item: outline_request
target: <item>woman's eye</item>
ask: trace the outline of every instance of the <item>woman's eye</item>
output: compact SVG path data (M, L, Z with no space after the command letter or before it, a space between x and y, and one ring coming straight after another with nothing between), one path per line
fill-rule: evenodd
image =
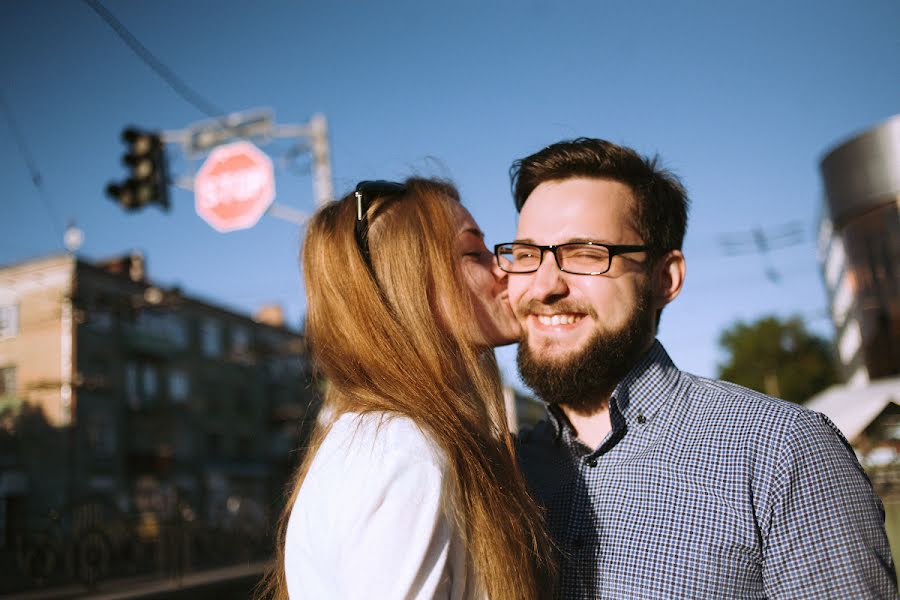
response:
M491 254L485 247L473 249L470 247L467 252L463 253L465 257L470 257L479 260L485 258L489 254Z

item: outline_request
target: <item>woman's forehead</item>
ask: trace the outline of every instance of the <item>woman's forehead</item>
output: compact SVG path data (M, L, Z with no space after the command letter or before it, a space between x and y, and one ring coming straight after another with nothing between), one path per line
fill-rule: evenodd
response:
M458 203L454 203L453 212L456 219L456 228L458 235L462 236L468 233L478 237L483 238L484 234L467 209L462 205Z

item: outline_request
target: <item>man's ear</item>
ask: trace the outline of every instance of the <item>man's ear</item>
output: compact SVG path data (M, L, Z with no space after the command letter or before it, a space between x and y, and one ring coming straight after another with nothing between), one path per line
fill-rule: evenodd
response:
M654 272L654 282L655 286L654 297L657 303L657 309L661 309L676 298L679 294L682 288L686 274L686 263L685 258L681 250L671 250L658 259Z

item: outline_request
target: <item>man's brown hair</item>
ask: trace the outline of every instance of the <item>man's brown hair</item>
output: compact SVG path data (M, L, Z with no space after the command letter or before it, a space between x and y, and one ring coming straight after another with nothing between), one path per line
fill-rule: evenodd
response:
M658 256L670 250L681 249L686 228L689 202L685 188L674 174L660 166L658 157L643 157L633 150L601 139L583 137L553 144L527 157L515 161L509 171L516 208L519 212L529 196L541 183L576 178L606 179L620 182L630 188L636 199L634 219L635 228L645 243L654 249L653 255Z

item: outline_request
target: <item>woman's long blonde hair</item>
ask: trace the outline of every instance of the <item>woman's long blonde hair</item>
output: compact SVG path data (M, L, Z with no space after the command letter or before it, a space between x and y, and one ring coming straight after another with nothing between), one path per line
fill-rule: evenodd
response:
M406 192L375 199L368 210L371 271L360 253L354 235L356 203L352 194L319 210L308 225L302 253L307 301L306 334L316 372L327 381L324 405L332 419L316 425L305 456L297 470L278 529L277 562L260 587L261 596L287 599L283 541L290 511L313 458L333 419L344 413L386 412L410 418L444 451L448 465L449 513L466 546L470 566L481 588L491 600L525 600L549 597L552 572L549 542L538 511L517 468L507 427L498 370L492 351L473 344L470 329L476 321L461 270L453 205L460 198L450 183L414 177L406 181Z

